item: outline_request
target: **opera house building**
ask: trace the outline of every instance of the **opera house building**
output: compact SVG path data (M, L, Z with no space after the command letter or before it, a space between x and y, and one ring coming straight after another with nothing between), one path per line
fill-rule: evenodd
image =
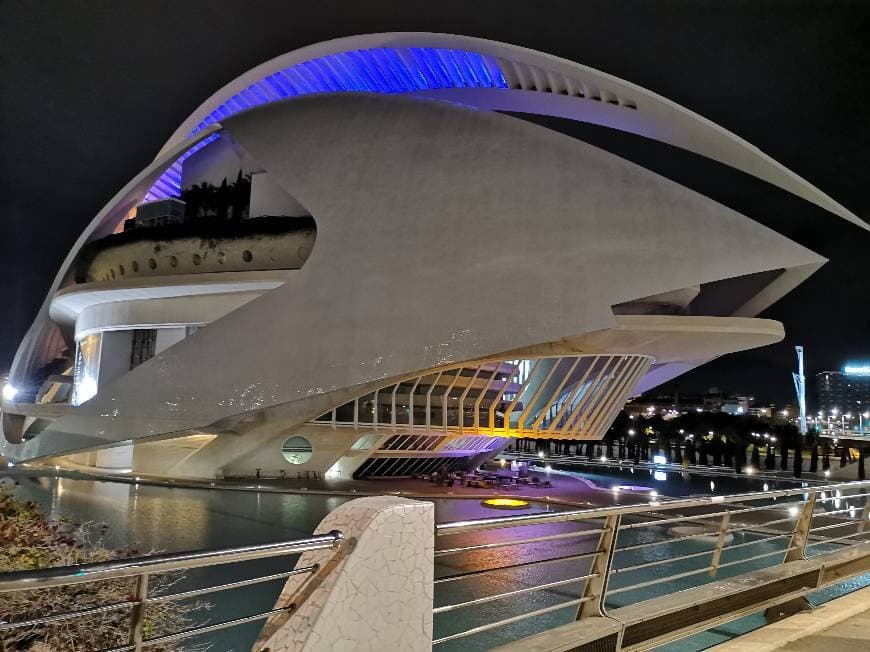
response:
M821 267L825 259L752 218L608 151L536 124L529 116L555 116L642 136L714 160L864 226L853 214L743 139L653 92L574 62L503 43L443 34L395 33L343 38L288 52L241 75L206 100L172 135L151 163L122 188L90 222L64 261L30 330L20 344L2 397L3 455L16 462L62 463L72 468L176 478L323 475L344 478L391 477L470 467L494 456L516 437L597 441L603 436L627 399L722 355L774 343L785 337L781 323L755 317Z

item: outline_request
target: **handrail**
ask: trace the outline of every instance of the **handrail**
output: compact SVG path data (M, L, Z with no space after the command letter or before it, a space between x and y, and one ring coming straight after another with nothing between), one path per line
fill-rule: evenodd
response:
M606 614L609 598L651 587L674 596L673 581L708 575L709 579L690 579L692 585L712 582L722 570L751 565L780 566L808 560L807 549L826 544L870 544L870 480L723 495L654 500L644 503L492 517L440 523L433 528L436 537L473 534L468 538L450 539L435 551L435 558L464 554L461 562L446 565L447 574L436 579L435 617L484 604L539 592L559 603L496 622L489 622L435 637L433 645L464 638L553 611L568 609L561 618L579 619ZM650 625L658 634L632 634L642 645L636 649L646 649L647 642L670 640L704 629L704 618L727 622L742 613L741 609L718 611L691 624L681 621L687 607L674 600L673 619L663 618ZM439 586L497 572L502 581L495 592L474 592L474 597L460 602L444 594L445 600L439 599ZM773 591L774 597L808 593L822 581L819 569L829 563L827 557L814 562L815 576L800 579L798 590L784 579ZM844 561L824 579L828 583L870 570L870 554L864 553L861 561ZM521 547L520 562L493 566L494 557L478 553L506 547ZM546 576L509 575L544 563L552 564L586 557L587 564L555 566ZM763 590L745 598L763 610L772 598ZM816 504L844 501L845 509L817 511ZM648 593L628 602L644 615L643 604L651 599ZM670 548L687 540L703 540L702 548ZM657 551L634 558L622 556L661 546ZM686 534L669 528L690 525L699 530ZM722 554L740 550L738 558L722 562ZM841 519L839 514L861 511L859 518ZM733 534L753 532L747 540L734 541ZM590 534L596 537L579 548L577 540ZM560 548L535 548L543 542L557 544ZM524 526L546 525L554 527L524 530ZM637 573L656 568L651 578ZM505 528L514 528L500 537L494 533ZM800 569L793 566L782 577L793 571L800 578ZM610 578L619 580L616 586L607 587ZM715 586L710 593L710 605L715 601ZM491 532L493 536L477 537L480 532ZM630 539L618 541L619 534L629 535ZM667 565L689 562L689 567ZM448 633L454 627L444 619ZM637 517L626 523L622 517Z
M263 558L288 555L311 551L340 547L343 540L342 534L336 530L326 534L293 541L245 546L235 548L166 554L35 570L0 573L0 592L28 590L69 585L131 576L197 568Z
M507 527L604 518L612 515L641 514L697 507L706 507L774 498L787 497L850 488L870 487L870 480L809 487L766 491L696 498L658 500L630 505L603 507L557 512L495 517L457 521L436 524L435 532L438 536ZM843 495L842 499L850 498Z
M291 604L252 615L223 622L199 626L150 638L145 638L146 607L150 603L186 599L197 596L303 574L314 576L322 571L319 563L287 571L229 583L214 585L198 589L148 597L149 577L154 574L212 566L330 549L338 551L345 540L341 532L334 530L325 534L292 541L245 546L227 549L174 553L27 571L20 571L0 574L0 593L40 589L124 578L136 578L134 594L126 601L79 610L68 611L17 622L0 622L0 631L34 627L125 609L130 611L128 644L111 648L110 652L132 651L137 652L156 645L264 619L294 610L297 605Z

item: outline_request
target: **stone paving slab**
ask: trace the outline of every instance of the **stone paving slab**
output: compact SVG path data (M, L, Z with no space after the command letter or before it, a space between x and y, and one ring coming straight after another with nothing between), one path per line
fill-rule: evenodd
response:
M783 650L789 652L832 652L870 650L870 586L824 604L812 611L797 614L711 648L714 652L767 652L775 650Z

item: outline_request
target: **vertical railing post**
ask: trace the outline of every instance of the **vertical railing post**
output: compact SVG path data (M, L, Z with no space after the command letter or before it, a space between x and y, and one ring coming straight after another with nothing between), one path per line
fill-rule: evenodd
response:
M861 513L860 520L857 530L859 534L865 531L867 525L870 520L870 500L865 496L865 503Z
M129 638L129 644L134 647L135 652L141 652L147 603L148 583L149 577L147 573L143 573L137 577L135 589L134 598L137 602L133 607L131 614Z
M715 577L717 573L723 549L726 536L730 526L730 512L726 512L722 518L716 544L711 561L711 565L709 573L711 577Z
M805 503L791 536L789 540L789 545L782 563L802 560L806 559L805 551L812 525L812 520L816 497L816 491L811 491Z
M604 527L598 543L597 553L594 557L588 574L594 575L587 580L582 598L587 599L580 604L577 614L577 620L589 617L605 615L605 604L608 582L613 560L621 517L618 513L605 518Z

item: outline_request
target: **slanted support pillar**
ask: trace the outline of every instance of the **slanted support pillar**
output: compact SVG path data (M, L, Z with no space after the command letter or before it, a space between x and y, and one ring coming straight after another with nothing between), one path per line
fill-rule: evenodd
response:
M589 574L595 574L586 581L583 597L586 601L580 604L577 615L577 620L589 617L606 616L605 604L608 581L616 546L616 542L621 518L619 514L605 517L604 530L599 539L597 552L589 570Z
M812 524L813 511L815 506L816 493L811 491L789 540L789 548L786 552L783 563L795 562L807 559L805 552ZM764 615L768 623L772 623L787 617L801 612L813 610L813 606L805 597L801 596L765 610Z

